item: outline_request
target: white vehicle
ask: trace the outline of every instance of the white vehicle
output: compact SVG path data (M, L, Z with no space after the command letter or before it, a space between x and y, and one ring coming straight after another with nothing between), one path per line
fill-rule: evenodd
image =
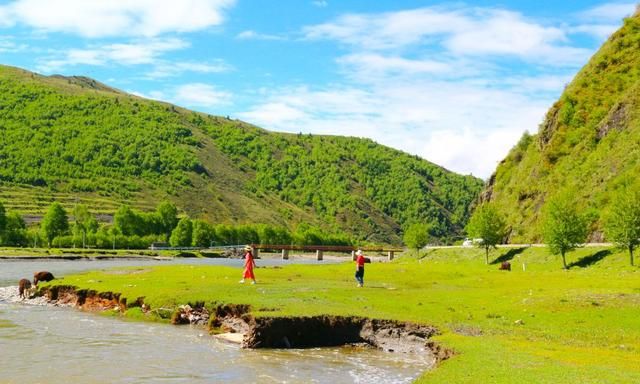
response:
M476 245L482 244L483 243L483 239L481 238L476 238L472 239L466 238L465 239L462 244L462 246L466 247L470 247Z

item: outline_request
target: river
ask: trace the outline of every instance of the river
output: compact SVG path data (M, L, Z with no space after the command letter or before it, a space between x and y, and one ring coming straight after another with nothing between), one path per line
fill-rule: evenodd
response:
M0 297L0 383L247 383L409 383L428 368L428 362L423 356L358 349L349 347L277 350L247 350L211 337L202 328L126 321L83 312L73 309L11 302ZM58 276L81 271L124 266L165 264L186 264L241 265L242 261L223 259L184 259L172 261L150 261L144 260L58 261L48 260L26 261L0 261L0 287L15 286L21 277L31 277L34 271L47 270ZM295 262L317 263L311 260L283 261L276 259L260 259L260 265L278 265Z

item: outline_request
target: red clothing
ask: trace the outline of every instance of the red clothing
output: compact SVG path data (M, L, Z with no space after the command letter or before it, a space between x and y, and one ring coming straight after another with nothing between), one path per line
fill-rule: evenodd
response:
M360 268L360 267L364 268L365 261L365 257L363 255L359 255L358 257L357 255L356 261L357 267Z
M253 271L255 264L252 253L249 250L245 255L245 261L243 275L243 279L247 278L255 280L255 277Z

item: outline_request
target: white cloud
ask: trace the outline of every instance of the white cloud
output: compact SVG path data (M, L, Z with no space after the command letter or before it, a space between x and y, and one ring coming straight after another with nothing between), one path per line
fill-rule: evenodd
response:
M236 38L242 40L283 40L286 38L276 35L259 33L252 30L246 30L236 35Z
M150 64L156 62L159 56L167 52L186 48L190 44L183 40L175 38L169 38L167 39L152 39L130 43L123 43L109 44L101 46L92 46L87 49L72 49L64 53L63 57L45 59L38 67L39 70L47 73L58 70L64 69L69 66L80 65L88 65L101 66L109 64L128 65Z
M447 130L434 132L428 140L424 142L424 146L421 152L422 156L439 164L444 164L447 169L458 170L462 173L486 177L498 166L496 158L503 159L522 133L508 129L484 133L466 129L461 131ZM486 156L490 153L494 156Z
M552 92L556 94L572 81L573 75L568 73L563 75L545 75L523 76L511 77L498 80L498 84L509 88L516 89L521 93L528 94L538 94L542 92Z
M328 6L328 2L325 0L315 0L317 1L312 1L312 4L317 7L323 8Z
M528 20L518 13L504 10L475 8L461 9L447 9L440 7L429 7L412 10L377 14L353 14L340 17L332 22L305 27L303 33L307 39L330 39L355 47L362 51L398 50L410 46L433 47L438 50L444 47L447 54L455 56L515 56L525 60L534 61L544 60L550 63L561 65L580 63L588 57L589 51L565 45L568 40L566 30L556 27L548 26Z
M571 33L581 33L591 35L599 40L603 41L609 37L615 31L620 28L620 25L614 24L584 24L571 27L567 30Z
M25 44L16 44L11 37L6 37L0 36L0 53L11 53L20 52L25 50L29 47Z
M128 90L127 93L140 97L147 99L157 100L160 101L164 101L168 99L167 96L164 92L160 91L150 91L149 93L145 93L133 90Z
M164 91L154 90L147 92L142 92L135 90L129 90L127 92L140 97L166 102L187 107L196 107L213 108L231 104L232 98L232 94L228 92L218 89L212 85L201 83L188 83Z
M175 102L182 105L190 106L213 107L230 103L232 96L230 93L216 89L215 87L207 84L199 83L192 83L183 85L177 88L174 98Z
M450 33L455 30L463 29L469 26L469 21L464 15L457 11L448 11L437 8L424 8L420 9L378 14L351 14L342 16L332 22L305 27L303 33L307 39L330 39L369 50L386 49L418 43L425 37Z
M233 70L231 66L220 59L219 59L208 62L156 62L153 70L147 73L146 77L150 79L164 78L169 77L178 76L184 73L189 72L205 74L227 72Z
M613 22L619 22L624 18L632 15L634 12L638 4L637 2L614 2L610 3L606 3L589 9L583 12L579 13L579 16L584 19L592 20L596 20L600 22L606 21Z
M288 104L282 101L273 101L258 106L254 109L250 111L242 113L242 117L248 121L258 123L265 127L282 127L281 130L293 132L290 127L292 122L306 121L310 120L310 116L302 110Z
M565 45L568 40L566 33L562 28L545 26L525 20L521 15L510 11L492 10L486 12L487 18L479 21L471 28L453 32L443 43L453 55L462 55L485 56L492 55L515 56L538 63L542 61L549 63L561 65L583 63L589 56L592 51Z
M170 32L190 32L221 24L224 18L223 12L234 5L235 0L138 0L134 1L124 0L16 0L0 7L0 16L15 23L21 23L40 30L71 33L87 37L124 36L144 36L151 37Z
M0 6L0 27L10 27L14 25L14 21L12 16L8 9L3 8L5 7Z
M386 56L376 53L363 52L365 53L359 53L351 54L338 58L338 63L348 66L353 70L361 73L366 72L370 77L374 74L387 74L392 73L408 75L424 73L441 74L449 72L453 69L451 63L437 61L429 59L418 60L414 59L408 59L396 56Z

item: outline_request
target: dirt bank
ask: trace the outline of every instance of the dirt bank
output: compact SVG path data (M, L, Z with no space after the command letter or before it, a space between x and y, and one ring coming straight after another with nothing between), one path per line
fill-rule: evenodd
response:
M170 319L173 324L186 324L207 325L211 333L232 333L238 335L232 339L239 340L241 334L242 346L246 348L301 348L322 347L360 344L390 352L426 354L435 364L452 356L452 351L443 348L429 339L438 333L436 327L406 322L345 316L257 317L251 316L251 307L247 305L219 305L208 309L203 302L190 303L180 306L175 309L153 309L140 297L130 303L118 293L81 290L71 286L43 287L38 293L57 305L71 305L82 310L93 311L115 310L123 313L129 308L140 307L144 313Z

